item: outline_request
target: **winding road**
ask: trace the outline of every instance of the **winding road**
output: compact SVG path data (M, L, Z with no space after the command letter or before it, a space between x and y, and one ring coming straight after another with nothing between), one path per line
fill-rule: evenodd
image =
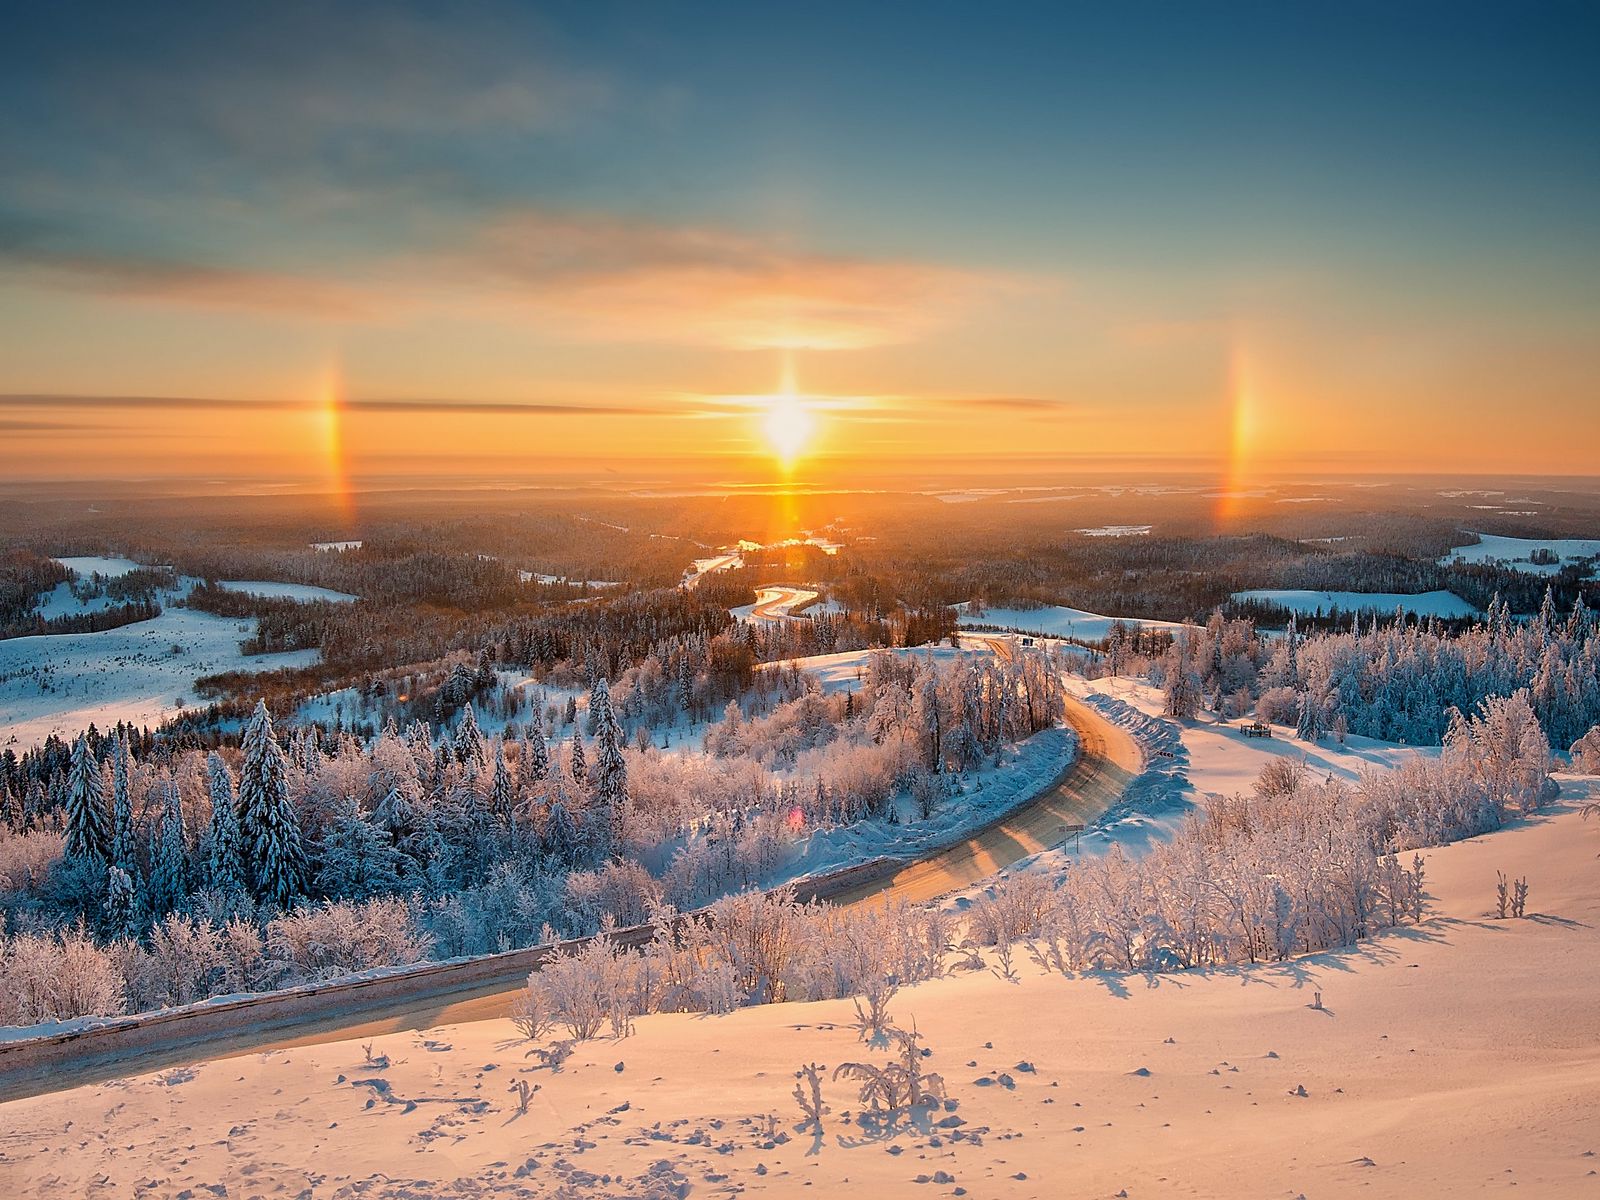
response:
M286 999L280 995L247 998L208 1012L170 1014L111 1029L59 1036L43 1047L0 1043L0 1101L208 1059L505 1017L529 972L550 955L548 946L463 963L441 964L387 979L333 984ZM880 860L800 884L800 897L853 906L895 897L918 903L970 886L1031 855L1061 843L1071 823L1089 824L1119 800L1128 783L1142 768L1142 755L1132 738L1091 708L1069 697L1065 717L1079 738L1080 750L1073 763L1032 801L915 861ZM965 636L1008 658L1014 650L1008 638ZM618 940L642 943L653 932L624 930Z

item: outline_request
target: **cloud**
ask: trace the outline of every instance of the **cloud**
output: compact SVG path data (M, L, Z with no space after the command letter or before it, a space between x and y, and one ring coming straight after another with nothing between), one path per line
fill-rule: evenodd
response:
M71 235L0 228L0 271L51 285L118 297L211 307L256 309L318 320L369 321L435 310L495 321L525 322L556 338L621 342L659 342L731 348L856 349L915 340L988 296L1022 285L1016 278L935 264L827 254L725 229L523 208L502 213L423 250L371 256L361 262L318 270L267 270L62 247Z
M11 409L70 411L140 410L145 411L283 412L298 409L313 412L322 410L320 401L293 399L227 399L210 397L89 394L15 393L0 395L0 410ZM346 413L420 414L433 413L508 416L571 415L658 416L663 410L659 407L619 404L588 404L552 401L491 401L439 398L376 398L358 397L342 399L339 407Z
M546 321L578 337L679 342L741 348L853 349L911 340L955 314L982 293L1001 284L997 277L936 264L824 254L729 230L696 226L675 226L597 214L565 214L528 209L495 219L461 251L447 259L461 278L509 302L527 305Z

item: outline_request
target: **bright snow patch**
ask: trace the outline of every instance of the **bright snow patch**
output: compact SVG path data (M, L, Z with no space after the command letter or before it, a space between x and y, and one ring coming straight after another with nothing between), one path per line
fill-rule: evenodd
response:
M1125 617L1111 617L1063 606L1051 606L1035 609L984 608L980 616L969 616L962 604L959 625L964 628L987 626L1047 636L1079 639L1092 642L1102 640L1109 635L1111 625L1118 620L1130 627L1176 630L1191 628L1181 623Z
M1154 526L1147 525L1109 525L1097 527L1075 529L1074 532L1090 537L1123 537L1148 535Z
M218 586L224 590L239 592L263 598L309 601L350 602L356 600L357 596L318 586L286 582L260 581L218 581Z
M343 552L349 550L360 549L364 544L362 540L346 540L342 541L318 542L310 544L312 549L322 552Z
M104 731L119 720L154 725L192 702L191 689L195 678L226 671L261 671L307 665L318 659L315 650L247 657L240 652L240 643L254 631L254 620L239 621L185 608L171 607L154 619L100 632L34 636L0 640L0 742L27 747L43 741L51 732L71 737L92 722Z
M1440 561L1475 563L1498 561L1519 571L1536 574L1555 574L1561 567L1557 564L1534 563L1528 560L1535 550L1548 550L1564 564L1600 556L1600 539L1527 539L1479 533L1479 544L1455 547Z
M97 574L107 578L120 577L141 568L142 564L126 558L93 556L60 557L56 560L81 577L85 578Z
M1253 589L1233 594L1233 600L1276 605L1303 615L1324 615L1336 608L1342 613L1363 612L1392 613L1398 608L1413 614L1446 618L1474 617L1479 611L1465 600L1449 591L1441 590L1412 594L1316 591L1289 589Z

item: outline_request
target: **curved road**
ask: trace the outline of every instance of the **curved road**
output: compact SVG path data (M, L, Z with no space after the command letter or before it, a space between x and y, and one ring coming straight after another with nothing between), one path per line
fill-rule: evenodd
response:
M1018 810L985 824L961 841L908 864L879 861L800 887L801 895L847 906L894 897L918 903L975 884L1017 861L1062 842L1070 823L1090 823L1119 800L1129 782L1142 768L1142 755L1131 737L1075 698L1067 697L1066 718L1080 739L1079 753L1069 767L1041 794ZM288 1032L281 1023L252 1025L247 1017L223 1034L196 1038L176 1037L122 1052L67 1046L47 1075L6 1076L3 1047L0 1051L0 1100L66 1088L102 1079L151 1071L194 1061L505 1017L528 972L525 963L465 985L446 974L431 987L424 976L415 991L375 1001L356 1011L335 1003L294 1018ZM1009 658L1013 644L1005 638L966 636Z

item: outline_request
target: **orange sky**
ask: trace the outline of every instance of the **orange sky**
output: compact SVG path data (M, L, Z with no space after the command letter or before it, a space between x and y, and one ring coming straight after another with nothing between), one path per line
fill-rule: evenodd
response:
M1071 475L1090 468L1254 473L1495 472L1594 474L1600 461L1600 165L1591 14L1519 6L1449 7L1450 39L1406 6L1253 6L1127 22L1110 6L1056 6L1000 23L958 6L928 6L911 22L863 5L669 15L631 5L618 38L605 0L558 13L513 4L483 20L399 0L393 5L207 12L204 21L153 23L114 5L85 22L37 5L0 46L0 469L5 478L283 477L668 473L707 480L767 478L778 470L761 402L791 374L810 439L792 466L796 477L861 484L882 473ZM340 397L335 440L324 403Z

